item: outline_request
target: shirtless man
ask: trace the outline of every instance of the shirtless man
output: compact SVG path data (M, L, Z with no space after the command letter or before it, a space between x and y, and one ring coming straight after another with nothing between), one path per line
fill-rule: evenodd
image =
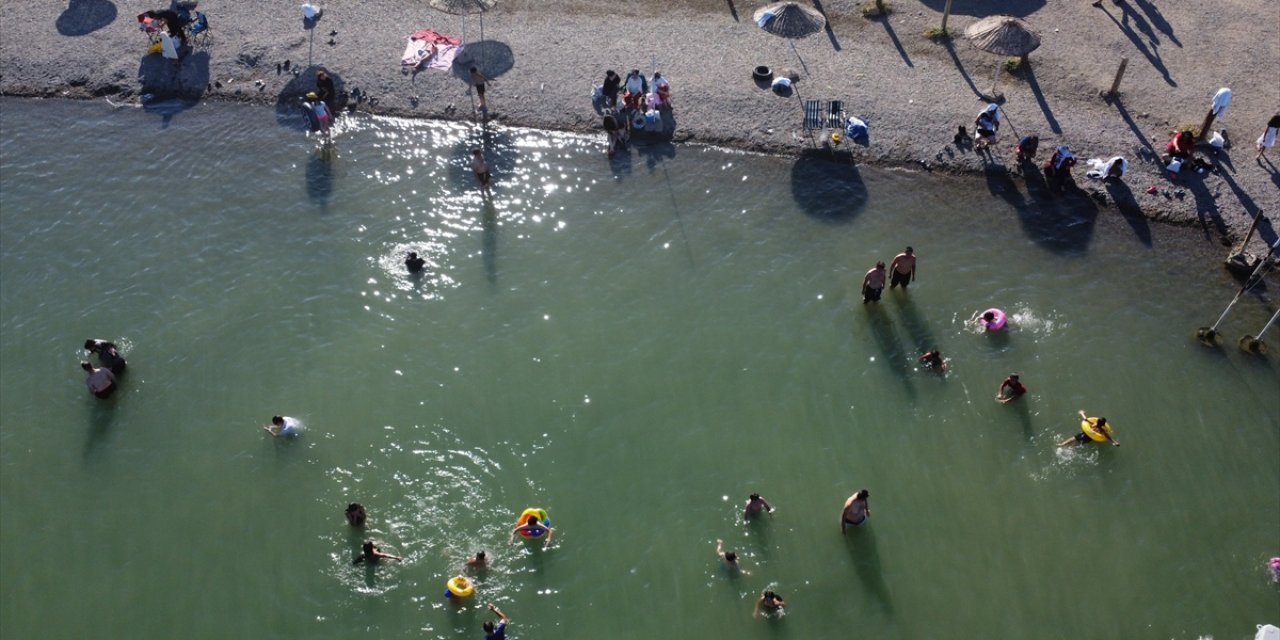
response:
M879 302L885 283L885 264L881 261L877 261L875 268L868 271L864 277L862 287L862 291L864 298L864 304L870 302Z
M737 554L733 551L725 551L723 548L723 539L717 539L717 554L730 574L735 575L740 574L749 575L749 572L743 570L738 562Z
M115 381L115 377L108 368L94 368L87 360L80 363L82 369L87 372L86 385L89 391L98 398L103 399L110 397L116 388Z
M841 519L841 533L845 533L846 529L851 526L859 526L865 523L870 514L869 503L869 491L865 489L861 489L846 500L843 507Z
M910 282L914 281L916 274L916 260L912 246L907 246L903 253L898 254L892 261L890 266L891 274L891 282L890 286L891 290L901 285L905 291Z
M768 502L757 493L752 493L746 502L743 514L743 522L747 523L762 511L766 511L771 515L774 509Z
M491 195L489 184L491 180L491 173L483 157L481 148L472 148L471 168L480 186L481 192L486 195Z

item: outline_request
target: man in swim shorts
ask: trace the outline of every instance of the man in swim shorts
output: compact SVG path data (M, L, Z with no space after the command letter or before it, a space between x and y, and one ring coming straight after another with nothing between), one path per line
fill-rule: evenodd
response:
M473 148L472 152L471 167L480 186L482 193L487 195L491 194L489 186L491 179L491 174L484 159L480 148Z
M475 88L479 102L478 111L482 113L488 113L487 104L485 95L487 78L479 71L477 67L473 66L469 68L470 80Z
M841 534L845 533L846 529L851 526L859 526L865 523L870 514L869 505L869 490L861 489L847 499L843 506L841 520Z
M865 274L862 286L863 300L864 304L870 302L879 302L885 283L885 264L881 261L877 261L876 266Z
M1082 409L1078 412L1082 421L1086 422L1092 425L1095 431L1102 434L1108 442L1117 447L1121 444L1112 437L1106 417L1101 417L1094 419L1088 418ZM1080 445L1089 444L1095 441L1086 433L1082 430L1073 436L1068 438L1056 446L1062 447L1079 444Z
M1018 374L1011 374L1001 382L996 398L997 401L1003 404L1007 403L1023 395L1027 392L1027 388L1020 382Z
M890 288L893 289L901 285L905 291L910 282L914 281L916 273L916 260L912 246L907 246L903 253L898 254L892 261L890 266L891 276L891 281Z
M765 590L757 601L753 613L753 617L758 617L762 609L768 614L776 613L785 608L785 603L781 596L770 590Z

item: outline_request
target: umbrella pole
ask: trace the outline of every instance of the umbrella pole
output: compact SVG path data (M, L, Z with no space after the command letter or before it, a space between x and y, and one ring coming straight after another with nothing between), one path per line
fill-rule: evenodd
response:
M808 71L807 66L795 47L794 40L789 38L788 40L793 51L797 58L800 62L805 72L806 76L810 75Z
M993 80L992 92L992 96L995 97L999 95L998 90L999 79L1003 64L1003 59L997 64Z

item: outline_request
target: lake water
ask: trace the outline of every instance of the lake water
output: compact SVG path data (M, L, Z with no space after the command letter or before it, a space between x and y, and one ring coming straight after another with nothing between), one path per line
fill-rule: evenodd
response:
M328 159L293 114L216 103L168 113L90 103L0 100L0 636L7 638L478 638L488 600L512 616L511 638L1251 638L1256 624L1280 622L1280 593L1262 566L1280 551L1280 378L1274 361L1245 356L1233 343L1263 326L1276 304L1273 292L1247 293L1221 325L1228 346L1209 350L1192 339L1197 327L1213 324L1238 287L1197 232L1154 226L1079 202L1071 206L999 180L980 181L651 144L609 162L599 138L358 116L342 123ZM78 363L86 337L116 340L131 361L119 394L103 402L86 393ZM910 244L919 256L918 282L869 306L858 295L863 272ZM1056 450L1055 443L1077 432L1078 410L1109 417L1123 446ZM443 583L479 548L493 559L470 603L446 603ZM557 532L551 549L506 541L518 512L544 506ZM837 525L843 499L864 486L872 492L870 524L841 537ZM496 179L492 201L480 198L465 162L471 145L484 145ZM965 324L975 309L1008 309L1013 330L986 336ZM294 441L274 440L259 428L275 413L300 417L309 430ZM351 562L365 536L406 559L367 569ZM753 600L769 587L789 602L782 620L753 620ZM743 499L758 490L777 511L749 527L737 522ZM1030 395L1006 406L992 400L1002 377L1020 371ZM717 565L715 539L738 551L750 575L728 576ZM915 369L915 356L935 346L951 361L945 378ZM341 513L352 500L370 509L367 531L351 531ZM430 274L408 278L401 263L408 249L427 257Z

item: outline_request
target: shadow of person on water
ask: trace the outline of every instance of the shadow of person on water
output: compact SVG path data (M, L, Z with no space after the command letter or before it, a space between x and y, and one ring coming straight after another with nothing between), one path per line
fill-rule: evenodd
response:
M883 578L883 570L876 540L875 528L869 521L862 525L853 527L844 532L845 542L855 572L864 589L870 594L886 615L893 616L893 606L888 587Z
M118 13L116 6L110 0L71 0L68 7L58 17L55 22L56 31L61 35L72 37L86 35L111 24L116 18Z
M321 147L313 153L306 167L306 175L305 184L308 197L314 202L320 205L322 212L327 212L327 205L333 193L334 185L334 166L336 162L336 151L331 143L322 143Z
M914 401L916 394L911 378L912 368L911 360L898 335L892 320L881 306L884 302L861 303L863 310L862 316L869 329L883 360L883 365L888 367L892 375L901 382L909 398Z
M487 280L490 285L496 285L498 276L497 256L498 236L498 216L496 208L491 198L483 199L481 220L482 232L481 246L482 258Z

